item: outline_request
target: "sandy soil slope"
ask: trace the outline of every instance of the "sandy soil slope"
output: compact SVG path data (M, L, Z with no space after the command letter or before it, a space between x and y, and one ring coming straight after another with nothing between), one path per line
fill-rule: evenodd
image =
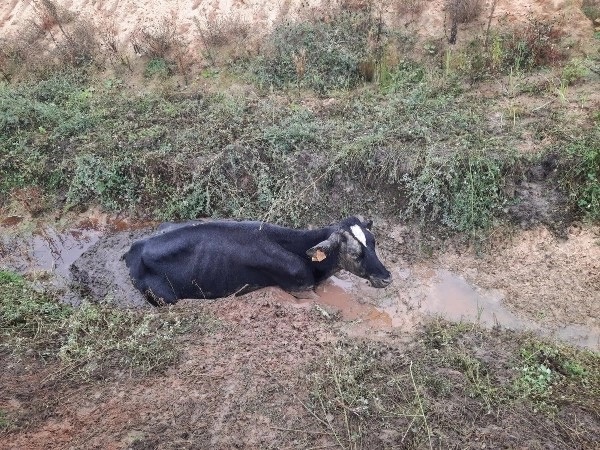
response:
M194 47L194 42L198 42L198 25L216 24L225 20L231 20L248 23L253 29L254 33L263 34L280 20L293 20L307 16L327 18L328 12L340 7L351 9L364 8L371 4L387 23L393 26L406 28L422 38L442 38L448 34L447 17L444 0L395 0L390 2L347 0L336 1L322 0L296 0L274 1L242 0L171 0L144 1L129 0L56 0L59 14L65 12L90 22L101 30L112 29L118 41L128 44L136 30L142 27L159 25L166 18L175 24L178 34ZM571 46L577 46L581 41L589 40L593 32L593 25L581 12L581 0L570 1L564 0L499 0L495 6L492 17L492 26L501 23L505 25L523 24L532 19L553 20L569 39ZM0 3L0 37L10 37L22 32L32 20L40 23L43 19L43 5L41 0L8 0ZM492 1L481 1L481 13L477 19L467 25L460 25L459 33L465 30L473 34L482 34L486 29L492 8Z

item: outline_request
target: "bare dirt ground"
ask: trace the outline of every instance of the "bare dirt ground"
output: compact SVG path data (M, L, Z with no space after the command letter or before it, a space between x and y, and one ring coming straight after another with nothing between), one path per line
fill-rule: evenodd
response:
M252 0L173 0L150 1L116 0L95 1L85 0L56 1L59 15L83 20L103 33L107 33L116 39L120 48L127 48L129 53L133 53L132 41L139 30L145 27L159 27L166 20L175 25L176 34L186 41L192 54L197 57L200 49L198 29L229 21L249 24L252 29L251 35L257 38L264 35L273 25L282 20L294 20L305 17L321 17L326 20L331 11L342 6L348 9L374 8L388 24L413 31L420 40L425 40L447 35L449 31L445 9L446 0L415 0L375 1L345 0L337 1L309 0L262 1ZM499 0L495 4L490 24L508 26L526 23L533 18L554 21L569 39L570 46L587 51L594 26L581 12L581 0L574 1L556 0L517 1ZM21 33L33 22L44 23L44 6L41 0L7 0L0 5L0 37L9 38ZM493 2L479 2L482 13L469 24L460 26L459 33L482 34L487 27ZM245 39L242 43L251 52L258 39Z

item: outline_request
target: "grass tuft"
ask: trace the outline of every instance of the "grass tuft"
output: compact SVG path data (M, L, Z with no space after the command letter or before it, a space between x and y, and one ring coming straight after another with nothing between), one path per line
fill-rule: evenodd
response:
M62 304L48 293L38 290L21 276L5 271L0 271L0 346L4 352L18 355L31 349L42 358L57 358L61 361L60 376L101 377L109 375L112 371L127 369L145 373L164 369L178 358L175 338L191 328L208 331L215 327L216 322L201 313L180 315L170 310L166 312L121 310L97 304L85 303L76 308Z

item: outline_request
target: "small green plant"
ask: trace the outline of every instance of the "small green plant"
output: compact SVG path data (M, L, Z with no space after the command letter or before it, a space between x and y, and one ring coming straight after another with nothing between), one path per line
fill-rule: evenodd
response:
M495 387L490 378L489 372L483 363L478 359L470 355L463 352L456 352L452 357L453 363L460 371L464 373L469 381L473 396L479 396L484 402L487 408L488 412L491 412L493 405L497 403L501 398L498 394L499 388Z
M496 30L488 30L485 37L477 37L468 44L465 50L465 61L458 66L459 72L465 74L473 81L485 79L498 73L504 74L526 72L545 66L550 66L564 59L567 55L561 48L560 43L562 36L558 27L552 22L530 18L525 26L516 29L511 32ZM577 79L580 69L568 64L565 75L572 83Z
M561 82L565 83L568 86L575 84L580 80L587 75L588 71L584 65L581 60L574 59L570 61L563 67L561 75Z
M537 364L535 365L526 365L520 368L521 373L517 383L517 388L522 395L536 399L548 397L551 393L550 389L555 376L550 368L547 367L543 364Z
M146 65L144 72L144 76L148 78L156 77L164 79L171 75L173 73L172 66L168 61L163 58L158 58L156 57L149 60Z
M187 83L187 77L194 60L194 56L189 52L187 44L177 33L177 22L172 18L165 18L153 24L147 26L143 26L135 30L132 36L132 43L134 51L138 54L149 58L144 74L148 77L155 75L166 77L176 71L182 75Z
M438 350L449 348L463 335L469 331L473 331L473 325L465 323L450 323L437 318L427 324L423 338L426 347Z
M9 428L10 424L10 420L7 413L5 411L1 410L0 411L0 432L1 432Z
M382 63L380 66L378 78L380 88L383 92L390 93L403 91L409 86L415 84L420 83L425 81L426 75L424 68L420 65L411 61L401 61L398 65L391 67Z
M600 128L596 126L596 129L584 137L578 140L567 147L568 163L563 180L570 195L571 200L585 217L593 221L600 221L600 147L598 139L600 136Z
M514 393L519 397L531 399L537 407L544 409L557 407L561 400L567 398L583 385L587 388L592 396L600 390L600 362L598 354L581 350L577 350L562 345L540 341L535 339L529 339L520 347L519 360L515 368L518 374L513 386ZM597 403L597 398L590 398L591 405ZM557 396L558 391L561 395Z

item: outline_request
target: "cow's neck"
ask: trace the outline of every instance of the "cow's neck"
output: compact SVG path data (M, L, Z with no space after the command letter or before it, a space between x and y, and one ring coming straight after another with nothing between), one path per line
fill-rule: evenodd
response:
M306 250L328 239L336 229L335 227L324 227L319 229L307 230L287 229L285 234L278 234L276 239L281 246L303 258L307 258ZM314 264L315 278L317 283L329 277L339 270L339 256L337 250L328 255L326 259L318 264Z

